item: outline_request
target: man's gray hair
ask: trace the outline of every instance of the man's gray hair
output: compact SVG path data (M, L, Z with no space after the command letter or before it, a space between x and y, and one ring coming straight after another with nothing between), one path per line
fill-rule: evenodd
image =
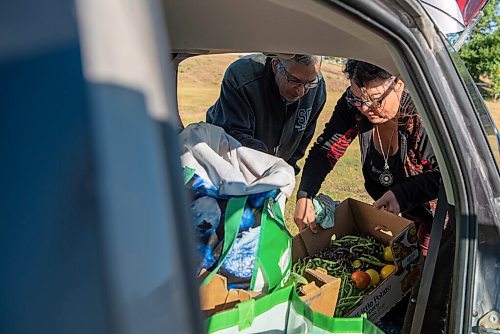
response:
M291 61L295 61L304 65L309 66L313 65L319 62L321 66L323 56L310 55L296 54L293 57L289 58L284 58L278 57L279 61L284 65L288 65Z

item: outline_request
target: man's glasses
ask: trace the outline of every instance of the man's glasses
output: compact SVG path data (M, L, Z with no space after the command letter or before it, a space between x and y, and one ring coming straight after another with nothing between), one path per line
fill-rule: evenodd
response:
M287 71L283 64L279 64L279 67L282 69L288 84L292 85L295 87L300 87L302 84L304 87L304 89L309 89L317 87L318 83L319 83L319 79L317 78L311 81L307 82L303 82L291 74Z
M348 104L359 109L364 106L369 109L375 109L379 108L382 104L384 100L391 92L397 82L397 77L395 77L389 86L379 98L375 100L371 100L365 101L361 99L355 97L352 91L350 86L347 91L346 100Z

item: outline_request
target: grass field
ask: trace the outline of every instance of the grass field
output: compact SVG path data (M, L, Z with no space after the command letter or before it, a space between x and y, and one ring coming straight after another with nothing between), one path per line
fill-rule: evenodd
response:
M215 55L194 57L183 61L179 67L178 82L178 102L181 118L184 125L205 120L205 112L218 98L220 90L220 84L225 70L230 63L237 59L238 55ZM359 145L356 139L322 185L321 191L336 200L342 200L349 197L369 203L373 202L364 189L360 162ZM323 111L319 118L315 138L322 132L324 124L330 117L335 103L347 85L340 66L335 64L323 63L322 72L325 78L328 93L327 102ZM289 201L285 214L285 219L291 232L294 234L298 231L293 223L293 215L294 205ZM497 125L500 125L500 102L486 102ZM298 162L302 168L305 158ZM300 183L300 173L295 182Z

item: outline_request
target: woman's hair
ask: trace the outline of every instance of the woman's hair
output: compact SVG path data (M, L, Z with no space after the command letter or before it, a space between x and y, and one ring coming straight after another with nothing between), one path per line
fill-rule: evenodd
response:
M357 60L352 59L348 59L345 65L343 72L346 74L348 79L352 80L357 86L361 87L365 87L369 83L376 80L386 80L393 76L383 69L372 64Z
M382 80L383 81L390 79L393 75L381 68L372 64L357 60L349 59L346 63L343 71L347 76L347 78L353 81L358 87L362 88L367 86L370 82ZM418 116L415 106L408 91L405 89L403 93L401 94L399 103L400 103L398 114L398 124L409 126L415 117Z

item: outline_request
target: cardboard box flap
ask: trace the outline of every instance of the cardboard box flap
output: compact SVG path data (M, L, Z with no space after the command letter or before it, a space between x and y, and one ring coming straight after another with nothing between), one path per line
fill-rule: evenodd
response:
M303 258L307 256L308 256L308 254L307 249L303 240L301 236L301 234L296 234L292 239L292 262L295 263L299 258Z
M253 296L248 292L244 290L240 289L231 289L233 290L229 290L227 294L226 303L229 303L234 301L241 302L246 301L252 299Z
M304 274L304 279L305 277L308 282L314 281L318 287L320 287L325 284L334 281L336 278L327 274L327 271L322 268L316 268L315 270L310 268L307 268Z
M413 223L411 221L393 214L384 210L379 210L368 204L352 199L348 199L350 204L351 212L354 217L358 231L366 235L371 235L379 242L383 244L388 245L392 239L401 234L404 229L410 224Z
M334 313L338 298L340 287L341 279L330 276L325 271L318 269L313 269L307 268L304 276L310 283L301 287L300 290L304 295L300 297L312 310L331 317Z
M301 258L310 255L314 255L330 245L330 241L333 234L340 236L356 233L355 217L354 217L350 207L348 201L344 201L336 208L334 213L335 219L335 224L332 228L324 229L318 226L318 233L314 233L308 228L302 231L300 234L306 250L306 254L297 257Z
M249 300L257 296L259 294L252 293L244 290L238 289L227 290L227 278L223 276L216 274L208 284L201 286L199 290L200 296L200 301L201 309L209 314L212 314L227 309L233 308L237 303Z
M207 310L215 308L216 305L223 304L226 300L228 294L227 285L227 281L226 277L216 274L208 284L201 286L199 290L200 294L200 302L202 310Z
M323 229L318 226L318 233L314 233L308 228L302 231L299 236L302 240L306 251L305 256L308 256L316 254L326 247L330 244L331 237L334 232L334 228L327 229ZM292 239L292 244L294 242Z
M303 285L299 287L299 291L304 295L315 294L313 295L321 293L320 292L320 289L316 284L315 282L310 282L310 283Z

